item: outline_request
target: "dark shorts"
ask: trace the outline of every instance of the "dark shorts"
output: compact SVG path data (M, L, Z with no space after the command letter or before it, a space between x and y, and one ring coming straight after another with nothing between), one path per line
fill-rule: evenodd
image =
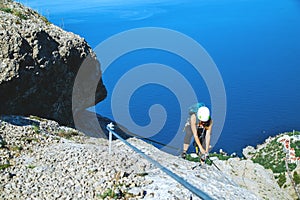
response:
M185 128L186 136L185 134L184 140L184 144L190 144L191 140L191 139L193 135L191 128L190 124L189 126L188 124ZM205 147L206 143L205 138L206 133L205 129L203 132L203 129L199 130L198 128L197 132L198 130L198 135L200 142L203 147ZM195 147L196 144L194 144ZM193 142L195 143L195 141Z

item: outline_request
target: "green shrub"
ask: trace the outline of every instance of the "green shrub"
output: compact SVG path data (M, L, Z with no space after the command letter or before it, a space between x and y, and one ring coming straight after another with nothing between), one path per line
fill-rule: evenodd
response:
M140 172L142 173L137 173L137 176L139 176L143 177L148 175L148 173L146 172Z
M209 155L211 156L209 157L216 157L220 160L227 160L234 157L225 155L214 153Z
M74 136L80 135L77 133L79 132L73 131L68 131L62 130L58 132L57 135L61 137L63 137L67 139L69 139L73 137Z
M274 166L269 167L266 169L270 169L274 172L272 173L281 173L286 172L285 161L281 161Z
M25 167L29 169L33 169L37 166L32 165L28 165L28 166Z
M286 171L284 157L285 159L286 154L282 151L282 145L274 140L273 140L263 149L262 149L257 153L253 156L251 160L255 163L257 163L263 166L267 169L271 169L274 173L281 173ZM292 168L295 166L291 166Z
M8 8L4 5L0 3L0 11L3 11L4 12L13 14L21 19L26 20L28 19L26 15L25 15L20 11L9 8Z
M195 157L193 157L189 154L188 155L187 153L186 160L195 162L199 162L200 161L199 157L193 158Z
M113 190L109 188L110 189L107 189L104 193L99 196L103 199L105 199L107 197L116 198L116 196Z
M9 148L11 151L19 151L19 152L23 150L23 147L21 146L13 146Z
M293 175L293 179L296 185L298 185L300 182L300 175L295 171Z
M6 148L7 142L6 141L2 139L1 141L0 139L0 148Z
M28 19L26 15L25 15L20 11L14 11L13 14L23 20L27 20Z
M1 7L0 10L1 11L8 13L13 13L13 10L9 8L3 7Z
M300 141L296 141L295 144L295 148L294 146L295 150L296 157L300 157Z
M48 25L52 24L51 23L50 21L49 23L49 21L46 17L42 16L41 15L41 19Z
M33 129L36 134L39 134L41 131L39 126L37 125L33 125Z
M0 170L3 170L13 165L7 164L0 164Z
M292 164L288 164L289 170L292 171L298 166L294 163L290 163Z
M277 181L279 186L282 187L286 182L286 177L284 173L282 175L282 172L279 176L279 180Z
M22 140L28 143L31 143L33 141L37 142L40 141L36 138L30 137L24 137L26 138L22 138Z

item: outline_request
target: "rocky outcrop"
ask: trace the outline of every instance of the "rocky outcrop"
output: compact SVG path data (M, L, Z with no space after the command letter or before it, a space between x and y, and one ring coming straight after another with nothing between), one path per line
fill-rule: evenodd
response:
M112 155L108 155L108 144L107 140L86 137L83 133L71 128L60 126L57 122L43 119L31 116L27 118L18 116L1 116L0 121L0 133L2 144L0 148L0 199L78 199L101 199L101 196L109 196L110 190L117 191L119 196L140 197L144 196L142 188L137 188L142 185L151 184L144 177L142 169L148 170L150 165L140 161L137 166L138 157L133 157L124 150L115 149Z
M112 154L108 153L108 141L101 138L91 138L76 130L62 126L56 122L35 117L1 116L0 121L0 199L106 199L161 199L199 199L199 198L165 173L159 168L134 151L119 140L113 140L112 145ZM293 199L279 187L270 170L266 170L260 165L254 163L250 160L242 160L238 158L233 158L226 161L222 161L211 157L220 170L214 166L204 165L179 158L161 151L153 146L135 138L131 138L127 141L158 162L163 166L179 176L214 199L224 199L228 200L243 199Z
M271 170L267 170L262 166L258 164L254 163L250 160L242 160L239 158L232 158L226 161L215 160L217 166L221 169L223 173L228 174L238 185L251 191L255 194L259 196L263 199L270 199L293 200L292 196L287 192L280 188L275 179L273 174Z
M4 200L15 199L105 199L158 199L200 199L143 157L118 140L112 141L112 154L108 154L108 141L100 138L91 138L73 129L61 126L56 122L35 117L0 116L0 135L4 144L0 147L0 198ZM161 151L149 144L135 138L131 138L127 140L149 156L196 187L206 193L214 199L261 199L258 195L237 185L229 175L218 170L213 166L206 165L193 168L197 163L185 160ZM271 187L261 185L262 189Z
M270 171L280 187L289 195L291 199L299 199L300 195L299 190L300 192L300 161L299 163L300 157L299 149L300 147L300 131L294 131L292 132L288 132L276 135L277 136L270 137L265 140L264 143L257 145L255 148L250 146L246 147L243 151L243 155L249 160L259 164Z
M102 82L101 77L100 64L92 50L84 39L70 32L67 32L56 26L50 23L36 12L17 3L8 1L4 4L1 0L0 5L0 96L0 114L35 115L46 118L55 120L64 125L73 125L72 110L72 94L76 101L76 105L73 105L73 109L77 112L86 108L94 105L102 100L106 97L106 90ZM82 67L84 67L85 78L80 80L83 85L76 85L76 93L72 93L74 90L74 81L78 71Z

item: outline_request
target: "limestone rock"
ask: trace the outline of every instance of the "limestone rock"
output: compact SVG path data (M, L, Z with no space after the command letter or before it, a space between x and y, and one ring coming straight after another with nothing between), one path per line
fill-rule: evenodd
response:
M214 161L223 172L229 175L233 180L236 183L240 186L249 190L259 196L263 199L293 199L289 194L279 187L277 183L271 170L267 170L262 166L258 164L254 163L250 160L242 160L239 158L232 158L226 161L222 161L216 160Z
M72 112L72 94L76 101L75 107L77 112L94 105L102 100L106 97L106 90L101 78L100 64L95 54L85 40L79 36L70 32L67 32L56 26L50 23L36 12L15 2L8 1L0 4L7 9L0 11L0 96L0 114L33 115L55 120L62 124L69 125L73 125ZM76 85L74 90L74 81L80 68L85 72L84 78L80 79L81 85ZM95 96L89 95L91 92Z
M247 147L243 149L242 153L243 155L246 159L250 159L252 156L256 151L256 149L252 146L247 146Z
M75 130L60 126L55 122L44 119L40 119L33 117L29 118L18 116L1 116L0 121L0 135L7 143L7 148L0 148L0 163L1 167L8 160L10 165L0 171L0 198L5 200L16 199L99 199L111 196L116 196L120 199L188 199L192 196L193 200L201 199L195 195L165 173L159 168L118 140L112 141L112 154L108 154L108 141L101 138L90 138ZM164 166L196 187L209 195L214 199L261 199L251 191L240 187L229 177L212 166L192 168L197 164L163 152L153 146L135 138L131 138L127 141ZM6 160L1 160L10 153Z

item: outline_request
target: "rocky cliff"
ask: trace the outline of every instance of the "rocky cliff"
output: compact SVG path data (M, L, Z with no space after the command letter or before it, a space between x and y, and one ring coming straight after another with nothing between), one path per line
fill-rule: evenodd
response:
M136 152L118 140L112 141L112 154L108 154L108 141L100 138L91 138L76 130L61 126L56 122L35 117L1 116L0 124L0 198L4 200L21 199L107 199L181 199L200 199L195 195ZM214 159L215 164L222 170L220 171L214 166L205 165L201 166L197 163L193 162L165 153L146 143L135 138L127 140L147 155L156 160L162 165L207 194L214 199L234 200L239 199L291 199L287 193L280 189L270 171L266 171L262 166L255 164L250 160L241 160L236 158L225 161Z
M102 100L106 97L106 90L102 82L101 76L100 65L93 51L84 39L70 32L67 32L47 21L47 19L36 12L17 3L10 1L0 1L0 108L0 114L35 115L55 120L60 123L66 125L73 125L72 110L72 95L74 83L77 73L83 62L85 63L86 73L85 79L81 80L84 84L76 94L76 112L80 112L86 108L94 105ZM96 81L97 88L92 88L89 83ZM95 98L85 98L90 94L93 93Z
M92 106L106 97L106 90L102 83L99 63L94 53L85 41L77 35L65 31L53 25L37 13L17 3L9 1L0 1L0 144L0 199L106 199L114 198L125 199L192 199L199 199L188 190L165 174L159 169L118 140L113 141L113 147L112 154L108 155L108 141L100 138L96 139L100 130L94 126L100 118L100 127L105 127L109 120L98 116L90 120L93 113L86 111L85 108ZM269 171L249 160L231 159L227 161L213 159L221 171L210 165L198 166L199 163L192 162L167 154L144 142L132 137L128 141L194 186L202 190L215 199L290 199L289 195L282 191ZM80 80L83 84L76 85L74 94L74 82L78 71L84 67L85 79ZM73 116L74 111L79 120L79 127L83 129L84 133L58 124L74 126ZM76 105L72 105L72 97L77 99ZM96 88L90 87L91 83L97 82ZM23 116L7 116L2 114L15 114ZM30 115L35 115L40 117L22 117ZM47 120L53 119L58 122Z
M270 171L271 171L279 186L289 194L291 195L293 199L300 199L300 135L300 131L294 131L292 132L288 132L276 135L276 136L267 138L264 143L259 145L255 148L250 146L246 147L243 151L244 156L248 159L263 166Z

